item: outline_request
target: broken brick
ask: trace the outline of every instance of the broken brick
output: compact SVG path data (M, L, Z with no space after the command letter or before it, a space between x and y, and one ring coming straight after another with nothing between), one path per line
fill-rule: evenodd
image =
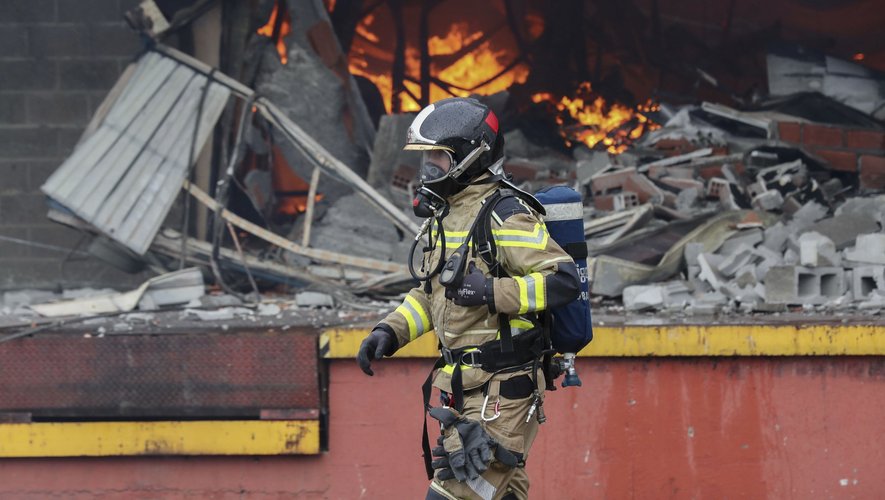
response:
M839 128L809 123L803 126L802 142L807 145L815 147L839 147L843 146L843 131Z
M665 153L667 157L682 155L694 151L699 148L686 139L682 138L678 139L662 139L655 143L654 148Z
M881 150L885 149L885 132L874 130L847 130L845 137L846 147L854 149L877 150Z
M723 177L723 170L722 172L723 164L717 165L711 165L698 168L698 176L706 180L718 177Z
M856 153L849 151L821 149L814 152L826 161L835 170L847 172L857 172L857 157Z
M640 204L639 199L636 193L628 191L623 192L611 195L596 195L593 199L595 208L599 210L608 211L618 211L637 206Z
M860 156L860 173L859 178L861 190L870 191L878 191L885 190L885 157L881 156L867 155Z
M777 122L778 130L778 135L781 140L786 142L797 143L801 143L801 132L802 124L795 122Z
M624 184L628 178L637 173L636 168L626 168L615 171L603 173L595 175L591 178L591 190L594 196L609 194L612 190L616 192L623 189Z

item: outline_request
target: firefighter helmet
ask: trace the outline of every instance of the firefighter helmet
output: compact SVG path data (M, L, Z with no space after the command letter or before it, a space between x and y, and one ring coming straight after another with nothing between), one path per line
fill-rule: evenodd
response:
M503 156L503 136L499 134L498 118L487 106L472 98L448 98L429 105L419 112L408 131L405 150L419 150L423 152L420 180L422 186L440 198L445 198L460 191L494 166Z

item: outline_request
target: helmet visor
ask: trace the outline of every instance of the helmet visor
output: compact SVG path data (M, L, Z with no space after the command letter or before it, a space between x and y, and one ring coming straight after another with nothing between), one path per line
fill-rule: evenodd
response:
M453 157L449 151L442 149L430 149L422 151L422 159L420 175L421 182L425 184L434 182L443 179L454 165Z
M448 172L452 167L454 162L451 154L449 151L442 149L432 149L423 151L422 158L422 164L431 163L439 168L444 172Z

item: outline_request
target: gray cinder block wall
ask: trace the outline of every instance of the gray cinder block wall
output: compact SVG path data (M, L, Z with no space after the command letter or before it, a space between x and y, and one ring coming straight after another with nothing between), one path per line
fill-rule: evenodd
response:
M140 40L125 24L121 15L136 4L138 0L1 0L0 5L0 237L0 289L77 287L82 286L126 288L144 277L125 274L94 258L82 254L39 248L12 242L8 238L73 249L81 239L81 233L47 220L45 199L38 188L69 154L89 119L119 75L141 46ZM79 250L85 251L85 241Z

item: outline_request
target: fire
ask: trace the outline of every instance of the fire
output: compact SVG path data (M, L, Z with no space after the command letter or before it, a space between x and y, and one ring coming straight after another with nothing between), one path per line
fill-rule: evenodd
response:
M431 64L431 76L461 88L444 88L434 83L430 87L429 103L450 96L467 96L471 94L490 94L509 88L513 83L523 83L528 75L527 66L519 64L504 73L508 59L506 50L496 50L488 40L445 67L439 67L439 59ZM368 51L378 58L392 61L392 56L380 57L374 47L356 47L351 51L349 66L351 73L364 76L373 82L382 94L387 110L392 112L392 80L389 71L377 72L370 68L367 59ZM454 23L444 36L433 36L428 39L428 53L432 56L445 56L455 54L463 48L484 36L482 31L470 32L467 23ZM405 58L407 80L403 83L408 90L401 97L402 111L415 111L420 109L419 102L411 96L420 96L420 51L413 47L406 47ZM379 37L370 30L376 18L369 14L358 24L357 31L361 38L373 44L379 42Z
M557 109L556 122L560 128L560 133L569 147L575 142L582 142L592 149L601 143L608 152L616 154L624 152L630 143L639 138L647 131L656 129L661 127L649 119L647 114L657 110L658 106L650 101L634 109L618 103L607 104L603 97L593 93L591 83L585 82L579 86L574 97L564 96L557 101L553 95L547 92L534 94L531 99L536 103L549 102Z
M276 33L276 47L282 64L285 65L288 59L288 51L283 38L291 33L291 19L287 8L283 13L278 35ZM267 23L257 30L257 34L274 39L274 30L277 20L281 3L277 1Z

